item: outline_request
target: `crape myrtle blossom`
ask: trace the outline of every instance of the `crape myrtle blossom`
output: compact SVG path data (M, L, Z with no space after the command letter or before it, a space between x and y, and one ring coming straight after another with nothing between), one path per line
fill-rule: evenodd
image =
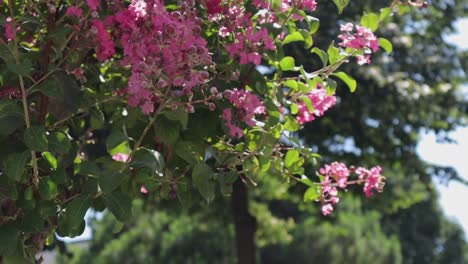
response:
M80 18L82 16L83 12L83 10L75 6L71 6L67 8L66 15L67 16L71 17L74 16L78 18Z
M338 37L341 41L339 45L346 48L351 48L357 50L364 50L364 55L357 55L358 63L359 65L368 64L370 63L370 56L368 53L372 52L374 53L378 51L379 47L378 39L369 28L357 25L353 25L352 23L348 23L341 25L340 30L343 32Z
M5 33L4 33L6 37L8 42L13 41L15 38L16 33L16 29L14 28L14 24L12 19L11 17L7 17L6 19L6 23L4 25L4 29Z
M385 177L381 175L382 168L378 166L368 169L361 167L348 169L348 168L344 163L338 162L332 162L334 163L324 165L319 171L323 178L321 181L321 195L320 200L322 204L322 215L329 215L333 210L333 206L339 202L338 193L338 188L345 190L349 184L364 184L363 190L366 196L367 197L371 197L374 190L379 192L383 189ZM350 182L349 178L352 172L356 174L358 179Z
M223 117L229 130L230 136L235 138L239 138L243 136L243 130L239 126L239 124L244 123L251 127L255 125L255 115L265 113L265 108L263 104L256 95L251 93L250 91L240 90L236 88L232 90L227 90L224 92L224 96L235 108L226 108L223 112Z
M153 95L158 90L168 89L175 87L182 90L184 94L190 94L192 89L196 86L205 83L210 76L202 67L212 65L211 55L208 53L207 42L201 35L202 21L192 9L193 1L186 1L182 10L170 12L166 10L163 2L156 0L138 1L132 1L129 7L122 10L106 20L117 29L115 34L122 46L124 52L123 65L130 65L132 73L126 90L129 105L134 107L139 106L146 115L154 111Z
M298 108L298 112L296 118L298 122L302 125L308 122L315 120L315 117L323 116L326 111L335 105L336 101L336 97L333 95L327 95L327 90L320 86L316 86L318 87L312 90L306 95L310 100L312 104L313 108L313 112L310 112L305 102L302 101L297 103Z
M384 185L384 179L385 179L381 174L382 170L380 166L376 166L370 169L366 169L361 167L358 167L355 171L356 174L358 174L358 178L362 180L365 180L364 188L364 192L367 197L371 197L373 195L373 191L381 192Z

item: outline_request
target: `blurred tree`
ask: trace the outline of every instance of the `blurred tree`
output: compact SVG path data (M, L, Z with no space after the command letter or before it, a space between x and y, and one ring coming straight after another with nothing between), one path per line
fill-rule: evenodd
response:
M454 31L453 21L467 15L468 5L464 0L429 0L430 8L418 12L395 17L392 22L381 28L378 34L392 40L395 52L375 59L371 66L363 67L346 66L346 71L357 77L359 86L356 97L338 85L339 103L323 117L309 124L301 137L305 143L321 153L324 161L343 160L350 164L371 165L380 162L388 179L384 194L369 201L348 197L340 204L338 212L326 219L317 214L317 205L300 203L300 189L295 194L286 192L287 186L278 184L277 180L265 177L259 188L251 190L250 211L261 223L256 232L256 242L260 249L257 256L265 263L467 263L467 246L461 228L444 217L437 203L437 194L432 181L433 177L467 182L452 169L428 164L417 155L416 150L421 132L435 131L441 141L450 141L446 134L457 127L467 125L468 103L459 86L467 80L464 70L468 64L466 55L444 40L444 35ZM133 222L117 233L112 233L117 222L109 216L96 223L96 233L89 250L76 253L72 263L168 263L231 263L235 261L234 228L219 212L230 213L228 201L222 201L209 207L170 214L159 209L145 210L135 214ZM314 39L316 46L325 49L329 44L322 41L338 34L338 24L343 22L332 12L325 12L334 6L332 1L322 1L316 14L321 22L323 38ZM386 4L367 1L353 1L345 12L346 22L357 18L361 9L376 10ZM302 56L303 60L297 63L307 65L308 70L319 68L319 59ZM291 44L288 52L302 54L301 47ZM346 196L353 196L351 191L359 191L352 188ZM309 175L313 175L315 168L310 168ZM62 259L60 263L69 263Z

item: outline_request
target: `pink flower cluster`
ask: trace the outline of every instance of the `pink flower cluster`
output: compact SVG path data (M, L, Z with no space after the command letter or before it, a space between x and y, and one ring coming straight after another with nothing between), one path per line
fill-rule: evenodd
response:
M155 0L132 0L130 6L122 10L107 20L116 26L116 34L123 48L124 54L123 64L131 66L132 73L126 91L128 95L128 103L132 106L140 106L144 113L148 114L154 111L154 104L152 100L154 91L166 88L176 87L183 90L185 94L191 93L191 89L196 86L205 83L210 74L202 68L213 64L207 48L207 43L201 35L202 20L198 17L193 9L194 1L185 1L179 11L170 12L166 10L163 1Z
M297 121L301 124L305 124L305 123L313 121L315 118L315 116L321 116L330 108L334 106L336 102L336 98L334 95L328 96L326 89L322 88L320 86L310 91L307 96L311 101L314 111L310 112L305 102L298 102L298 113L296 117Z
M326 178L321 182L322 188L322 195L321 199L322 205L322 214L326 215L330 214L333 210L333 204L337 204L339 202L337 186L343 189L347 188L348 179L350 172L346 165L342 163L334 162L326 165L320 169L320 173Z
M18 99L22 97L21 92L21 91L19 88L10 86L7 86L0 89L0 99Z
M74 16L78 18L80 18L82 16L83 12L84 11L80 8L75 6L71 6L67 8L66 15L67 16L71 17Z
M235 107L235 109L227 108L223 111L223 117L229 130L230 135L233 137L239 138L243 136L243 130L239 126L240 123L243 122L251 127L255 125L255 115L265 113L265 108L263 104L256 95L253 94L249 91L235 89L231 90L226 90L224 93L224 97L232 103Z
M358 178L361 180L365 180L364 188L364 192L367 197L371 197L373 194L373 190L381 191L383 187L383 183L381 173L382 170L380 166L377 166L370 169L367 169L360 167L355 170L355 173L358 174Z
M321 183L322 189L322 194L320 200L322 204L322 215L329 215L333 210L333 206L339 202L337 187L345 190L349 184L360 184L364 183L363 191L367 197L371 197L374 190L381 191L383 187L385 178L381 174L381 167L377 166L370 169L363 168L361 167L348 169L345 164L338 162L334 162L323 167L318 171L324 176L324 178ZM358 175L358 180L354 181L349 181L349 177L352 171L353 172Z
M235 42L231 44L227 44L226 49L230 54L231 58L238 56L240 59L240 64L245 64L252 63L258 65L261 63L262 55L258 52L264 49L269 50L275 50L275 46L273 40L269 37L268 30L264 28L255 31L253 27L249 27L245 30L245 34L241 32L237 32L235 35Z
M258 29L251 20L252 14L245 11L244 5L243 1L235 0L226 5L223 5L217 1L207 1L207 8L210 14L210 20L215 21L220 24L219 33L220 37L227 37L232 34L234 38L233 42L226 45L226 49L229 53L231 58L240 58L240 64L245 64L252 63L256 65L260 64L262 59L261 52L268 50L276 50L273 39L269 35L268 29L264 28Z
M6 36L8 42L12 41L15 39L16 31L18 31L14 28L14 24L13 21L11 17L7 17L6 19L6 23L4 25L5 36Z
M370 29L362 26L357 25L355 26L351 23L342 24L340 30L343 32L338 37L343 41L339 43L340 46L352 48L358 50L364 49L364 52L375 52L379 49L379 45L377 37L373 33ZM358 64L362 65L370 63L370 55L369 54L365 55L358 55ZM353 31L355 27L355 32Z
M115 45L110 34L105 27L104 23L101 20L95 19L92 22L91 32L93 32L95 36L94 40L95 48L96 53L98 60L103 61L112 57L115 53Z

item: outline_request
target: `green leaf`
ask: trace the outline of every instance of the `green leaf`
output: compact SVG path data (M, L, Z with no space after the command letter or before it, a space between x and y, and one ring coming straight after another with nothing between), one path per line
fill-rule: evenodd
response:
M174 110L167 112L165 112L164 115L166 117L170 120L177 121L179 121L182 126L183 130L187 128L188 120L188 113L181 107L180 107L176 109L178 110Z
M366 13L361 19L361 25L366 27L372 30L372 31L376 31L378 29L380 20L379 15L378 15L374 13Z
M326 52L316 47L315 47L310 51L313 53L319 56L319 57L322 62L324 67L328 64L328 56Z
M119 187L126 178L126 174L122 173L121 174L117 168L109 168L105 170L104 170L98 174L99 184L100 188L104 191L102 192L108 193L112 192Z
M339 59L340 56L339 53L340 52L338 48L334 46L334 43L333 43L331 44L330 44L327 50L328 58L328 59L331 65L332 64L336 63Z
M15 252L20 234L20 230L17 229L14 225L10 224L3 224L1 225L0 226L0 256L7 255L11 255Z
M287 56L280 61L280 68L284 71L293 71L295 67L295 59L293 57Z
M115 191L117 192L107 193L103 194L102 198L103 198L104 203L107 207L118 220L122 222L128 221L130 219L132 212L132 202L131 197L126 194L119 192Z
M84 228L84 218L86 211L90 208L91 204L91 196L88 194L80 194L75 198L68 203L62 211L58 218L58 232L60 236L67 236L74 237L79 235L83 232Z
M31 92L32 93L38 91L47 96L59 99L62 99L64 96L64 91L63 84L57 76L56 74L53 74L43 82L36 86Z
M201 161L204 157L200 154L205 150L193 142L187 141L178 141L176 145L175 149L178 156L190 164L194 165Z
M291 34L287 35L283 41L283 45L293 42L302 41L304 41L304 39L303 35L299 32L294 32Z
M321 186L317 184L318 185L314 185L308 188L304 194L304 198L303 196L304 202L315 201L319 199L321 195Z
M284 125L284 129L288 130L289 131L294 132L300 129L301 127L301 126L296 119L290 116L286 116L285 119L286 121Z
M22 110L15 102L6 100L0 100L0 136L6 136L12 134L15 130L24 126L24 115Z
M305 104L307 108L308 112L312 113L314 112L314 108L311 100L308 96L301 96L301 98L300 98Z
M33 68L32 65L31 61L28 59L22 59L20 63L18 64L15 62L11 62L7 63L7 68L13 73L17 75L28 76L32 69Z
M192 180L194 185L199 191L205 200L209 203L214 200L215 196L215 185L212 179L214 174L211 168L207 164L203 163L197 163L194 168L192 172Z
M332 74L342 80L349 88L350 91L354 93L357 88L357 84L356 80L349 75L343 72L337 72Z
M179 122L168 120L166 117L162 116L161 117L157 119L154 125L155 131L155 132L157 139L165 144L169 145L173 145L179 139L180 135L181 126Z
M6 159L3 161L4 167L9 178L10 178L16 181L20 181L25 169L26 165L26 164L31 157L31 153L28 151L26 151L22 153L16 153L8 155Z
M107 151L111 154L109 155L114 155L118 153L122 153L127 154L131 151L128 145L128 138L123 132L119 131L114 131L107 137L106 141L106 145Z
M50 151L55 153L58 154L65 154L69 152L71 148L71 145L70 140L64 133L60 132L53 132L47 136L48 142L48 146Z
M51 175L52 180L57 184L61 184L65 183L65 182L67 175L64 167L60 166L56 169L57 170L52 171L50 177Z
M291 114L295 115L296 114L297 114L299 109L296 103L292 103L290 109L291 107Z
M289 150L286 154L284 161L285 161L285 167L288 168L292 167L293 165L294 164L299 161L300 155L299 151L292 149L294 150Z
M384 8L383 7L380 11L380 15L379 17L380 21L383 21L384 20L393 13L392 9L388 7Z
M24 134L24 141L28 148L34 151L42 152L47 151L48 147L48 141L45 128L43 127L35 126L33 127L27 128Z
M284 84L289 87L293 90L296 91L298 88L298 82L294 80L287 80Z
M153 175L160 176L164 176L164 170L165 162L163 156L157 151L144 148L139 148L134 154L130 163L135 169L143 168L147 168L151 170Z
M299 180L300 182L310 187L316 186L315 185L310 179L306 178L303 178Z
M338 9L339 14L341 14L346 7L349 3L349 0L333 0L333 2L334 2Z
M48 179L48 177L42 177L39 183L39 192L41 196L41 198L45 200L49 200L53 199L58 195L58 191L57 186L52 180Z
M381 47L385 50L387 54L389 54L393 51L393 47L392 43L388 40L384 38L378 38L378 40L380 47Z
M42 155L44 158L48 163L53 170L57 169L57 167L58 163L56 158L52 153L48 152L43 152Z

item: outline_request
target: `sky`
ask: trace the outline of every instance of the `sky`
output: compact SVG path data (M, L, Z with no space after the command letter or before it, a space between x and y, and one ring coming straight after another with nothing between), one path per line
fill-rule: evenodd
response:
M436 136L432 133L421 135L421 140L417 150L422 159L428 162L445 166L453 166L464 179L468 180L468 128L460 128L449 135L458 142L455 144L440 144L436 142ZM468 200L468 187L456 182L451 181L448 185L442 184L437 184L437 188L440 194L439 202L445 214L451 219L461 224L465 231L465 236L468 241L468 209L461 204ZM446 37L446 40L456 45L461 49L468 50L468 30L461 30L468 28L468 19L463 19L456 22L457 33ZM73 238L59 238L68 242L80 241L90 239L92 235L91 227L87 226L84 233L81 236ZM466 99L468 96L468 83L463 89ZM86 218L92 217L93 213L88 210Z
M421 158L427 161L435 164L454 167L462 178L468 180L468 128L460 128L450 134L452 138L456 140L458 144L440 144L436 143L436 136L432 133L424 134L418 147L418 152ZM468 199L468 187L453 181L447 185L437 184L437 188L440 194L439 202L445 214L451 219L456 221L461 224L465 231L465 236L468 241L468 209L464 204ZM457 33L446 37L446 40L455 44L461 49L468 50L468 19L463 19L456 22ZM468 84L466 84L462 90L466 98L468 98Z

